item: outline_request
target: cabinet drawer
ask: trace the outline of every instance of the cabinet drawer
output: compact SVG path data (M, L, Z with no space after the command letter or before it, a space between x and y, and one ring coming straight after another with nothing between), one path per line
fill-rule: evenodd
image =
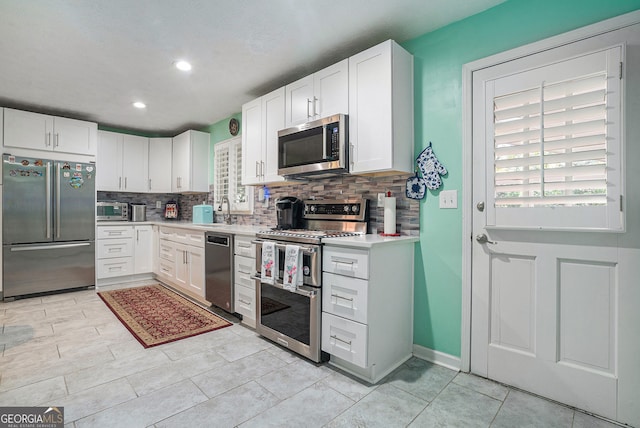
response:
M245 286L254 288L254 280L251 279L252 274L254 273L255 267L255 259L250 258L242 256L236 255L234 257L234 261L235 283L241 284Z
M124 225L122 226L97 226L97 235L96 239L100 240L101 239L124 238L129 238L133 237L133 227Z
M98 279L122 276L133 274L133 258L129 257L123 257L119 258L116 258L100 260L97 261L97 275Z
M204 232L193 232L186 229L175 229L174 235L170 239L183 244L191 245L204 248Z
M172 262L165 260L159 260L158 265L158 273L161 277L168 278L170 279L175 277L175 264Z
M159 242L159 258L165 260L169 261L173 263L175 261L175 257L174 244L162 238Z
M164 227L160 227L159 230L159 238L162 239L172 239L175 235L175 230L172 228Z
M323 312L322 317L322 350L328 353L360 367L367 368L368 326L327 313Z
M323 254L323 271L343 275L364 279L368 279L368 251L349 248L325 246Z
M242 255L240 256L255 258L255 244L250 243L254 238L235 235L234 253L237 255Z
M98 259L104 259L120 257L133 257L133 240L129 238L130 239L112 239L97 241L96 250Z
M236 312L255 321L256 317L255 290L252 288L236 284L234 292L234 301L235 305L234 308Z
M323 301L322 303L323 311L361 323L367 324L368 281L356 278L351 278L328 273L323 273Z

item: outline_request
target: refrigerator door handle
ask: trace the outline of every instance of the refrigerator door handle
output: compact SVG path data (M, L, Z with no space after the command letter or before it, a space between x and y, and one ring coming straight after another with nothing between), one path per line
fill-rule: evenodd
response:
M30 251L45 250L52 250L66 248L70 248L88 246L92 244L89 242L84 242L80 243L74 243L58 245L43 245L33 246L33 245L17 247L13 247L9 250L12 252Z
M60 174L60 164L56 162L56 238L60 238L60 232L61 224L60 215L61 211L60 208L61 198L60 194L61 188L60 183L61 179Z
M49 162L47 162L46 167L46 183L45 187L46 201L46 238L49 239L51 238L51 207L50 203L51 199L51 175L50 166L51 166Z

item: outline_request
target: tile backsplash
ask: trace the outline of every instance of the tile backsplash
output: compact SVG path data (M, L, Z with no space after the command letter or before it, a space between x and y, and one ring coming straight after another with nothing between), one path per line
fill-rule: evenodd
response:
M261 225L267 228L276 226L275 201L283 196L295 196L301 199L339 199L362 198L369 199L370 213L370 233L380 233L384 228L384 210L382 206L378 206L377 195L389 191L396 197L396 216L397 232L403 235L417 236L419 232L419 217L420 201L405 198L405 186L408 175L398 175L378 177L347 175L338 177L267 187L271 196L268 205L258 201L259 186L254 189L254 215L233 215L233 222L238 224ZM171 200L177 201L179 205L179 220L190 221L192 217L192 207L204 202L213 205L214 193L172 194L149 194L114 192L98 192L98 200L115 200L123 202L145 203L147 207L147 220L163 220L165 203ZM214 205L215 222L222 222L222 215ZM161 201L162 209L155 209L156 201Z

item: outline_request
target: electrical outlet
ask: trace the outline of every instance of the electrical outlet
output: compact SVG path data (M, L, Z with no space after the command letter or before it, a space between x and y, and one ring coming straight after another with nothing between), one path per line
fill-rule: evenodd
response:
M155 205L156 209L161 209L162 207L162 202L159 200L157 200Z
M379 206L383 206L384 205L385 193L378 193L377 196L377 201Z
M441 191L439 195L439 209L457 209L457 190L449 190L447 191Z

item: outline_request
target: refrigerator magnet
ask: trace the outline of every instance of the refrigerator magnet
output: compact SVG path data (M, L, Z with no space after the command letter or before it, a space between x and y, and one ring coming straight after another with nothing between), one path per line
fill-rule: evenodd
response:
M70 170L71 168L68 162L64 162L62 166L62 169L65 169Z
M8 158L8 162L11 163L15 163L15 156L9 156Z
M64 173L63 171L63 177L65 178L69 178L70 176L70 172L65 171Z
M43 166L43 161L41 159L37 159L36 161L35 159L34 165L37 166Z
M87 166L86 169L86 171L90 173L94 170L93 166Z
M79 173L75 173L74 175L69 181L70 186L75 189L81 188L84 182L84 181L81 174Z
M75 169L77 171L82 171L82 164L76 164Z

